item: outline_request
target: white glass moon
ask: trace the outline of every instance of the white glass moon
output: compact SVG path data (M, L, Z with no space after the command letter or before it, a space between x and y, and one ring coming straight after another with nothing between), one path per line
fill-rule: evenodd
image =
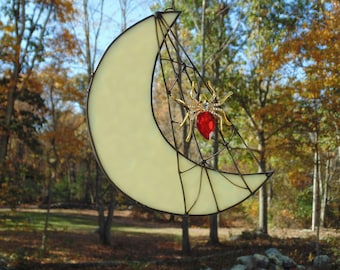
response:
M222 173L199 166L181 155L178 156L181 169L188 172L182 174L181 179L178 173L178 166L177 153L162 136L153 117L151 102L151 92L154 68L160 45L169 29L178 17L179 12L163 12L146 18L128 29L113 42L105 53L96 70L89 89L87 108L88 123L92 144L98 161L106 174L119 189L133 199L142 204L153 209L176 214L204 215L219 212L235 205L249 197L271 176L267 173L243 175ZM156 22L161 19L166 23L160 24Z

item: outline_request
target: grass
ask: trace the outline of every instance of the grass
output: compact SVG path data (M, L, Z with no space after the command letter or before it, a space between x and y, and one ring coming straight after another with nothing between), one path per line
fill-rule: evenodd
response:
M0 212L0 230L2 231L6 230L25 231L29 230L32 231L42 231L44 227L45 223L46 213L42 212L14 212L9 210ZM48 226L50 230L59 231L70 231L68 230L83 232L88 232L93 231L98 227L97 222L95 218L90 216L77 216L68 214L64 214L50 213Z
M4 211L0 211L0 231L42 231L44 228L46 213L41 211L37 212L31 212L3 210ZM86 215L78 215L66 213L65 214L59 213L50 213L49 220L48 229L52 231L88 233L94 232L98 227L97 217ZM182 232L180 228L168 227L156 227L144 226L140 224L136 225L118 224L117 223L112 225L112 231L115 233L122 233L155 235L174 236L176 239L181 237ZM198 228L192 228L191 234L198 237L202 234L202 230Z
M34 212L14 211L4 210L0 212L0 231L33 232L42 232L45 224L46 213L41 211L37 212L33 211ZM64 214L60 213L50 213L48 226L48 230L52 232L74 232L84 234L93 234L98 227L98 222L96 216L84 215L78 215L67 213ZM180 228L168 227L154 227L139 225L114 223L112 227L112 233L116 236L129 236L133 237L148 236L169 238L177 243L181 243L181 234L182 232ZM195 230L193 230L192 234L198 236L201 234Z

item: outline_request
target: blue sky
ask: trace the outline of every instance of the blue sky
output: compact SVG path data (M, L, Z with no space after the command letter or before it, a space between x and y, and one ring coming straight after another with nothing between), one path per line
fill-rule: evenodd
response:
M101 33L99 37L99 55L102 55L106 49L111 43L122 31L122 13L121 11L120 2L124 2L124 0L105 0L103 27ZM126 0L127 4L127 16L126 23L127 27L131 26L140 20L152 14L150 6L161 1L159 0ZM94 0L91 0L92 7L96 7L98 1Z

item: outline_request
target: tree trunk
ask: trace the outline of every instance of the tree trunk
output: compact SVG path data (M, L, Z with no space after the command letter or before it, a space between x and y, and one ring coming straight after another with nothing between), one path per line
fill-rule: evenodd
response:
M218 214L214 214L209 216L210 225L210 229L209 238L208 244L212 245L216 245L215 246L219 244L218 231L218 227L219 219Z
M190 239L189 234L189 216L187 215L183 215L182 218L182 251L184 255L190 255L191 251ZM184 155L188 155L189 148L189 144L187 143L184 143ZM185 139L187 131L187 127L185 125L183 128L183 141L185 142ZM181 107L182 113L183 116L184 114L183 109Z
M51 149L47 157L48 159L48 163L50 166L51 173L49 179L48 178L47 197L47 210L45 218L44 228L42 236L41 250L44 252L46 251L47 236L49 221L50 214L50 210L52 199L52 186L56 181L57 173L58 161L58 157L56 149L55 141L56 140L52 139L51 144Z
M189 236L189 216L185 215L183 216L182 217L182 251L184 255L190 255L191 251L190 241Z
M267 215L268 217L267 208L267 184L265 184L260 188L259 193L259 221L258 230L262 233L267 234L268 232L268 222Z
M325 181L324 188L324 192L322 196L321 206L320 213L320 225L323 229L325 226L325 222L326 210L328 194L328 179L326 176Z
M315 232L320 223L320 196L319 181L318 177L319 167L318 147L316 146L315 145L314 159L314 163L313 182L313 196L312 215L312 230Z
M321 203L320 224L321 227L325 227L325 221L326 211L329 189L329 183L332 177L333 161L331 156L329 152L327 155L327 156L325 172L325 180Z
M14 67L13 73L10 80L10 84L8 88L7 99L7 103L5 113L3 126L0 131L0 164L2 164L6 158L7 157L7 153L10 135L10 130L14 108L15 98L16 86L19 76L19 64L16 64L18 65Z
M271 207L271 205L273 197L273 182L271 181L270 180L267 184L267 208L270 209Z
M108 213L106 218L105 215L105 204L103 186L104 188L105 177L98 163L96 163L96 198L98 214L98 223L99 227L98 231L99 237L99 242L104 245L110 245L111 241L110 242L111 235L110 233L113 216L113 212L115 203L114 198L114 192L110 190L110 193L108 205ZM84 30L86 51L84 56L87 67L87 74L90 82L91 76L94 70L94 60L97 55L97 51L98 37L101 30L103 19L103 15L104 1L102 0L99 3L99 18L96 24L96 28L94 31L94 37L92 40L90 36L92 32L90 27L92 22L88 10L88 0L83 0L82 6L84 15L83 30ZM93 44L90 42L93 41Z
M52 184L55 180L55 176L56 170L55 171L53 164L51 167L51 173L50 177L48 181L47 198L47 210L45 216L44 230L43 230L41 246L41 251L44 252L46 251L47 237L49 220L50 214L51 199L52 194L51 190Z
M259 220L258 229L261 233L268 234L268 207L267 184L265 184L260 188L259 193ZM261 172L265 172L266 168L265 151L265 140L264 133L265 132L262 131L258 132L259 145L258 148L260 155L260 166L259 171Z
M185 255L190 255L191 251L190 239L189 234L189 216L187 215L183 215L182 218L182 253ZM189 152L190 140L187 144L186 140L185 142L188 130L187 125L184 125L182 131L183 148L183 152L184 156L189 156ZM179 68L178 73L179 74L178 79L178 85L180 92L184 92L182 90L182 79L180 69L182 67L177 67ZM175 43L176 49L176 54L177 62L179 63L182 61L180 56L179 51L178 43ZM177 24L175 24L175 31L174 33L177 40L178 37L178 33ZM184 117L186 113L183 107L181 107L181 116ZM173 4L173 9L174 7L174 2Z
M0 166L4 162L7 156L7 152L9 141L9 132L8 134L7 129L5 125L0 132Z
M107 216L105 222L104 233L104 237L102 237L103 242L102 243L102 244L107 245L111 245L111 230L113 218L113 216L115 205L115 194L114 190L112 186L110 186L110 199L109 199Z
M85 169L85 176L84 174L85 180L84 195L83 202L86 204L91 205L94 203L93 188L94 179L91 176L91 167L92 169L91 162L92 157L88 157L84 162L85 163L84 167L85 165L84 171Z
M99 237L99 242L103 245L111 245L111 227L113 218L113 214L115 203L115 192L113 191L113 187L109 186L110 190L107 215L105 218L105 204L103 188L105 178L103 173L99 165L97 163L96 168L96 174L97 172L96 181L97 206L98 212L98 219L99 227L98 231Z
M99 229L98 227L99 240L101 244L105 244L105 209L102 186L103 188L103 178L101 170L98 164L96 164L96 195L97 203L98 217L98 221Z
M209 216L209 221L210 227L208 244L213 245L218 245L219 243L218 233L219 219L218 214L213 214ZM213 153L218 153L219 147L218 143L219 129L217 124L215 128L215 133L214 138L215 136L213 147ZM218 155L214 155L214 169L218 170Z

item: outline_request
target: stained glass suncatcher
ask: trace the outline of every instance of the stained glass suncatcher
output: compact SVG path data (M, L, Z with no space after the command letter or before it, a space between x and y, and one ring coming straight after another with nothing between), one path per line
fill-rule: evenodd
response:
M150 208L176 214L204 215L219 212L236 205L250 196L269 178L272 172L244 172L241 165L237 160L238 154L234 152L232 142L237 142L246 145L231 121L221 108L224 101L215 101L208 82L204 81L190 59L177 43L172 27L179 15L175 10L166 12L159 12L142 20L120 35L110 46L101 60L95 73L89 90L87 107L88 121L92 144L98 161L106 174L119 189L133 199ZM188 104L199 97L217 105L216 115L211 112L214 117L214 134L208 129L208 137L197 128L197 118L200 114L193 115L193 121L183 121L190 108ZM168 113L161 121L157 113L157 106L164 106L168 106ZM164 79L158 86L154 85L154 76L160 76ZM225 158L227 166L214 167L216 159L222 164ZM173 72L165 74L167 64L171 66ZM246 147L247 154L256 160ZM155 99L160 99L163 93L163 98L160 103ZM192 90L193 83L198 85ZM225 122L221 127L221 121ZM214 148L214 142L218 147Z

